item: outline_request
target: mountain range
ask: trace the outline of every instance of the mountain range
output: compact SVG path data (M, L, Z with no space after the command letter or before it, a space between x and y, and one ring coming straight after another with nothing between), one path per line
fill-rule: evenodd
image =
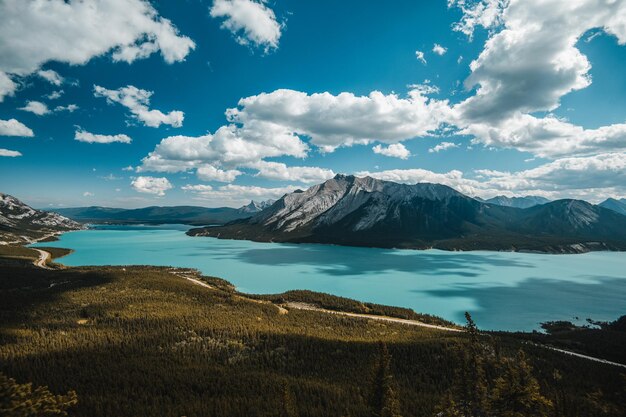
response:
M0 193L0 244L25 244L55 236L63 232L80 229L84 227L79 223L58 214L34 209L16 198L6 194Z
M157 224L178 223L194 225L223 224L234 220L249 217L269 206L275 201L270 200L259 202L253 201L239 208L224 207L216 208L210 208L195 206L172 206L166 207L156 206L134 209L111 208L98 206L54 209L57 213L77 221L92 223L115 223L134 224L138 223Z
M221 226L192 229L187 233L195 236L211 236L219 238L301 243L306 242L361 246L409 248L437 248L451 250L503 250L572 253L594 250L626 250L626 217L608 209L579 200L558 200L522 209L479 201L444 185L425 183L407 185L365 177L338 175L332 179L303 191L299 190L285 195L269 207L249 218L236 220Z
M527 208L535 206L544 204L550 202L548 199L540 196L506 197L508 196L497 196L492 198L485 200L475 197L473 197L479 201L491 204L495 204L500 206L522 208Z

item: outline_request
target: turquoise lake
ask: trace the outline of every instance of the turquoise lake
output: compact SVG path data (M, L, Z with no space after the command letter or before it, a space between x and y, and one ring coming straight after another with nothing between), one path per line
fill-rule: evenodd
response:
M227 279L241 291L251 293L277 293L293 289L308 289L371 302L406 307L462 323L464 311L470 311L481 329L528 330L538 329L541 322L552 320L568 320L582 323L587 318L598 320L613 320L626 313L626 253L596 252L578 255L553 255L479 251L473 252L418 251L347 247L309 244L271 244L187 236L184 232L189 227L180 225L159 226L98 226L94 229L67 233L57 241L33 245L71 248L76 251L60 260L68 266L98 265L130 265L147 264L197 268L205 274Z

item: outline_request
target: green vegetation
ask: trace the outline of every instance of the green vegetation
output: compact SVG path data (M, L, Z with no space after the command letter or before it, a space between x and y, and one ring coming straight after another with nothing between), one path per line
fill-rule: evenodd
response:
M464 334L297 309L286 312L274 303L287 299L338 308L341 303L359 303L321 294L289 293L278 296L252 298L236 292L227 282L218 278L200 277L213 288L209 289L184 279L194 271L152 267L89 267L48 270L7 262L0 267L0 372L17 381L46 387L52 393L67 393L68 415L89 417L108 416L301 416L434 416L452 401L459 405L459 381L484 381L488 405L503 410L515 406L516 416L537 416L509 399L519 397L518 387L535 402L543 398L551 416L621 416L626 408L625 381L618 368L574 358L525 343L511 335ZM76 392L78 403L74 404L71 390ZM380 310L378 314L391 315L391 310Z
M324 293L320 293L307 290L293 290L281 294L271 295L249 295L247 297L270 301L274 303L281 304L291 302L300 302L313 305L324 309L354 313L386 316L405 319L417 320L425 323L453 327L457 327L455 324L438 317L426 314L420 314L410 309L362 302L347 298Z
M78 403L75 391L70 391L65 395L54 395L45 387L38 387L33 390L32 384L19 384L15 380L0 373L0 416L41 417L68 416L67 410Z

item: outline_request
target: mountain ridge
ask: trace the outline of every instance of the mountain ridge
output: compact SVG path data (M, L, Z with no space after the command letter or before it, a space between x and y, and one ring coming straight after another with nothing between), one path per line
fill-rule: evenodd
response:
M557 253L580 252L591 250L626 250L626 219L607 209L579 200L560 200L524 209L480 202L445 185L428 183L402 184L365 177L339 175L304 191L287 194L265 210L247 219L234 221L223 226L189 230L189 235L250 240L300 243L327 243L356 246L392 247L420 249L433 248L452 250L466 250L475 249L533 251Z

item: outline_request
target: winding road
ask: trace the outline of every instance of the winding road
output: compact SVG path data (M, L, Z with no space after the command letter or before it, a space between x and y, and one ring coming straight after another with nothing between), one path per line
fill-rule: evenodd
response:
M51 254L49 252L39 249L33 248L33 250L37 251L39 254L39 258L33 261L33 264L38 267L45 269L53 269L49 267L47 265L48 260L51 258Z

